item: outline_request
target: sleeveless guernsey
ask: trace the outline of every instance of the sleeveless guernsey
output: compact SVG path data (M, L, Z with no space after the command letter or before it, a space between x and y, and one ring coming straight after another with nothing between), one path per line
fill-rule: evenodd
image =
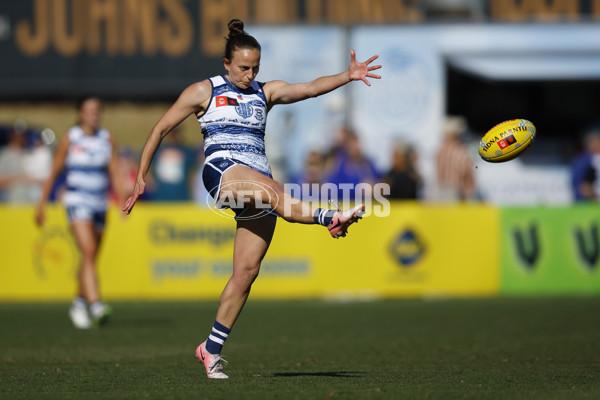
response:
M79 126L74 126L67 132L70 144L67 157L65 162L66 172L66 182L67 188L63 198L64 205L68 207L85 207L95 211L104 211L107 207L107 198L109 186L108 167L112 152L109 131L99 128L94 135L86 135Z
M271 170L265 152L265 143L264 139L267 116L267 102L262 87L262 83L254 81L248 89L240 89L231 84L224 76L216 76L209 79L212 86L212 95L206 111L198 118L204 138L205 162L220 158L229 158L240 162L266 175L271 175Z

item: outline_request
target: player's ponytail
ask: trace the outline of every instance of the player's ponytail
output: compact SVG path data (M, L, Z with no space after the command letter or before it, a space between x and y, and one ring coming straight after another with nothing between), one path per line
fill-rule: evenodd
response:
M241 20L237 19L231 19L228 24L229 34L227 38L228 40L237 35L242 35L247 33L244 30L244 24Z
M244 23L238 19L231 19L228 24L229 33L226 39L224 58L230 61L232 60L234 52L239 49L255 49L260 51L261 47L257 40L252 36L247 34L244 30Z

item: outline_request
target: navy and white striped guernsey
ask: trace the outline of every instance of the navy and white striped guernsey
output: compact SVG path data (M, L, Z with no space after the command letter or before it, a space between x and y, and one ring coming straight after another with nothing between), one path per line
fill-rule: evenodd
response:
M265 143L264 139L267 119L267 102L261 83L254 81L248 89L239 89L232 84L223 76L216 76L209 79L212 86L212 95L206 111L198 118L204 138L205 163L217 158L228 158L239 161L264 174L271 175L271 169L265 153Z
M109 132L101 127L92 135L86 135L79 126L74 126L67 133L69 140L69 150L65 161L66 175L66 191L63 198L64 205L68 207L77 207L82 206L95 211L104 211L107 207L107 199L109 186L108 167L112 152L112 145Z

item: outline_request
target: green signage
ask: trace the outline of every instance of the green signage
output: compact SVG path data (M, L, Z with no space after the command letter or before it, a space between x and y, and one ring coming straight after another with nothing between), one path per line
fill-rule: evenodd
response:
M600 294L600 205L589 204L561 208L557 207L547 208L502 208L500 246L501 266L500 293L509 295L544 294L552 295L567 294Z

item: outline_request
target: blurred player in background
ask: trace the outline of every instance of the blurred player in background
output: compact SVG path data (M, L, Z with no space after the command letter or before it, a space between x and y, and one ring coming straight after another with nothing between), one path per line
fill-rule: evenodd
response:
M91 97L83 100L78 107L78 121L59 142L54 158L51 172L43 187L35 218L38 225L42 226L45 221L44 209L54 184L60 172L66 168L66 189L63 196L63 203L66 208L71 228L81 255L81 264L78 277L78 295L73 301L68 314L77 329L90 329L94 324L101 325L107 321L111 313L111 308L101 301L97 272L97 258L105 225L110 181L115 186L117 193L123 193L117 171L116 147L109 132L99 126L101 111L101 101L97 98Z
M150 133L141 155L136 186L123 208L124 213L130 213L139 196L145 191L145 179L152 159L164 137L193 113L199 120L204 138L205 162L203 173L204 184L219 206L227 199L237 199L247 196L245 200L229 206L236 212L237 227L234 241L233 274L222 292L215 322L209 337L196 348L196 356L204 365L209 378L229 378L222 371L221 349L245 303L273 236L277 216L258 206L266 204L286 221L327 226L333 237L345 236L349 225L359 219L364 211L364 204L345 211L316 208L293 198L283 191L282 185L273 180L269 163L265 155L265 133L267 112L275 105L292 103L327 93L354 80L361 80L370 86L367 78L380 78L370 72L382 66L368 66L378 56L373 56L365 62L356 62L354 50L351 51L351 61L347 70L336 75L321 77L309 83L291 84L281 81L258 82L254 81L259 71L261 48L256 39L245 32L243 21L233 19L228 23L229 33L226 44L224 58L225 75L204 80L191 85L183 91L179 98L161 118Z

